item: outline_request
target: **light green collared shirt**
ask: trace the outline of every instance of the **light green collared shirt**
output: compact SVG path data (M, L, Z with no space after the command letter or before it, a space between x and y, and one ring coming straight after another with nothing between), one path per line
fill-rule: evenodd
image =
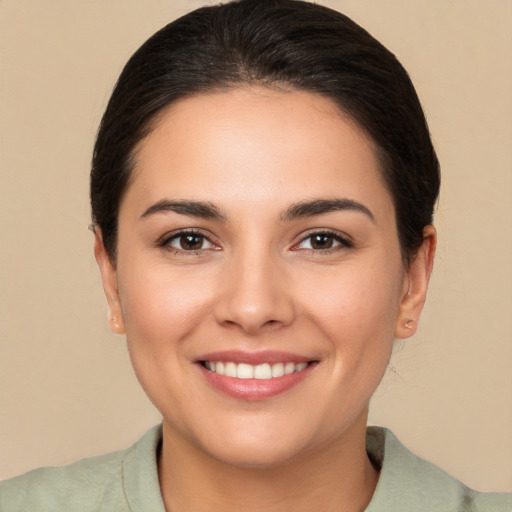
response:
M101 456L83 459L67 466L36 469L26 474L0 483L0 512L165 512L158 480L156 456L161 437L161 427L156 425L128 449ZM369 427L367 431L367 451L374 464L381 467L379 482L366 512L512 512L512 493L481 493L470 489L432 464L416 456L406 449L389 430L378 427Z

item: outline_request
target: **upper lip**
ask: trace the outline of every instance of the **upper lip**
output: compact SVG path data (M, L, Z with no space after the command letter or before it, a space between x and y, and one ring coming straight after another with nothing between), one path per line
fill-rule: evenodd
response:
M292 362L296 364L313 361L313 358L289 352L265 350L266 351L251 352L232 350L220 351L207 353L198 357L195 361L200 362L204 361L217 362L233 362L238 364L242 363L254 365L269 363L269 364L278 363Z

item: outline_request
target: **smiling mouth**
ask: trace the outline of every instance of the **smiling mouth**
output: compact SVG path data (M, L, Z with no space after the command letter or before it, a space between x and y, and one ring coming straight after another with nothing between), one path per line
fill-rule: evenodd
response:
M265 363L254 365L242 363L215 361L201 361L202 366L208 370L217 374L238 379L248 379L267 380L281 377L302 371L315 362L315 361L295 363L291 362Z

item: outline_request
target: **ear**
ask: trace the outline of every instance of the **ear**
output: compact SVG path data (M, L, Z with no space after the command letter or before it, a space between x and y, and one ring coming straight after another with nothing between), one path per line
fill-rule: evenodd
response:
M431 224L424 229L422 245L412 261L411 261L404 280L404 287L395 329L395 337L402 339L408 338L416 332L418 325L418 321L425 302L430 276L432 271L437 239L436 230Z
M98 264L101 275L104 291L109 307L109 324L112 331L117 334L125 334L124 324L119 297L117 281L117 271L115 266L112 262L103 241L102 233L98 226L94 231L95 235L94 252L96 260Z

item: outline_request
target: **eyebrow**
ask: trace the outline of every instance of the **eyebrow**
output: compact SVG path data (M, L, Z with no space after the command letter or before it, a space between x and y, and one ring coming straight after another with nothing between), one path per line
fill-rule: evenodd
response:
M360 212L366 215L375 223L375 218L371 211L364 205L353 200L342 198L336 198L334 199L319 199L294 203L283 212L280 216L280 221L289 221L304 217L320 215L336 211L353 211ZM174 212L179 214L202 218L216 220L225 222L228 218L212 203L203 201L181 200L168 200L164 199L152 205L141 215L140 219L162 212Z
M333 199L320 199L309 201L301 201L293 204L281 214L281 221L289 221L304 217L320 215L336 211L354 211L362 213L369 217L375 223L375 218L372 212L367 207L360 203L350 199L342 198L335 198Z
M202 201L180 200L168 200L164 199L152 205L141 215L141 219L158 213L167 212L174 212L179 214L202 218L222 221L226 221L226 216L212 203Z

